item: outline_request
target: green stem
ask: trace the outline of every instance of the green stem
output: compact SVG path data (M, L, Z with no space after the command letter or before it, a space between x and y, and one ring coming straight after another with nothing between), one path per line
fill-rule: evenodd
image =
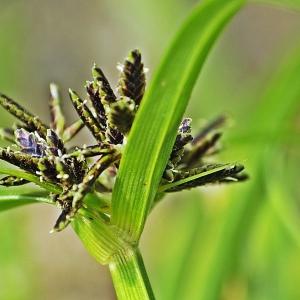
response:
M119 300L138 300L155 299L145 268L142 257L138 249L132 250L131 248L130 250L119 252L114 255L109 266L113 281L114 286Z

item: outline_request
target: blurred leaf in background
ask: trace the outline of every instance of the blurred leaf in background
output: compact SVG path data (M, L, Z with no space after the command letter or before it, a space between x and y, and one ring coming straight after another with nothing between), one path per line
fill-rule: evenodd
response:
M26 241L28 233L26 230L27 218L26 213L21 211L17 211L12 214L3 214L0 219L0 225L1 229L0 234L0 299L9 299L13 300L22 299L28 299L34 295L33 290L35 286L33 279L34 269L32 262L33 255L30 252ZM21 8L17 3L3 2L0 12L0 64L1 68L0 77L0 83L1 89L17 93L16 88L22 86L21 79L18 75L18 70L24 68L24 57L21 50L24 42L23 19ZM1 112L1 126L7 125L8 120L7 116ZM0 193L6 192L4 188L1 188ZM18 286L16 289L16 282Z

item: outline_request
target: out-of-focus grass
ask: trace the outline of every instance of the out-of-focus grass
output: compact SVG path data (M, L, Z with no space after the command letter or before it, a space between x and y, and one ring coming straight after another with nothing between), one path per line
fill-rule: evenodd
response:
M26 244L27 235L26 228L27 219L22 211L17 211L12 214L3 214L0 219L0 299L6 300L7 299L11 300L28 299L32 298L32 292L34 287L34 283L32 275L33 267L30 262L31 260L31 254ZM14 7L18 12L18 14L12 14L12 10L9 4L3 6L3 8L0 12L0 64L1 68L0 75L0 82L1 90L6 90L15 91L16 87L20 84L19 78L17 70L23 66L23 58L21 48L22 48L24 33L22 27L22 15L18 8ZM8 120L7 116L0 112L1 118L0 122L2 127Z
M215 86L227 86L229 90L235 86L238 93L232 97L244 102L231 109L237 114L237 122L225 144L231 149L223 154L224 160L231 152L231 158L244 159L251 177L250 181L242 186L226 187L218 191L207 189L206 199L197 199L204 202L204 207L199 206L198 213L183 210L173 219L169 213L170 223L176 222L175 229L166 232L170 246L164 241L165 247L170 250L167 255L167 271L160 270L163 274L158 279L152 278L162 291L164 285L172 289L161 294L161 299L299 299L299 290L293 287L299 279L299 256L296 251L300 232L296 219L298 215L296 200L290 193L284 193L287 184L296 186L296 181L287 168L277 168L283 156L287 156L286 149L299 149L299 130L290 126L300 110L299 69L299 53L291 59L284 60L277 78L272 82L264 79L264 90L268 86L266 95L262 93L262 88L255 90L257 82L242 86L244 77L235 83L230 82L231 78L223 77L223 81L217 82ZM188 201L196 201L195 197L185 192L182 196L179 210L183 205L192 206ZM263 231L269 237L261 248L260 241ZM222 106L228 107L226 95L219 99ZM299 158L288 155L289 159L299 166ZM181 250L176 247L174 252L173 243L179 244L183 239ZM224 61L219 64L221 71L227 71ZM289 277L287 263L291 264L295 261ZM218 95L222 93L212 88L213 84L209 82L213 94ZM196 106L201 108L201 101L191 106L194 112ZM275 179L273 175L282 173L286 175ZM245 98L241 97L244 88L248 93ZM292 145L287 138L289 135L294 137ZM161 243L163 232L157 240ZM169 199L178 205L178 200ZM181 224L190 224L188 229ZM257 261L257 253L261 261ZM182 266L178 268L176 261ZM250 98L256 94L256 99ZM212 100L212 106L216 101Z
M260 2L264 3L281 6L281 7L288 8L299 9L300 5L300 1L298 0L250 0L250 2L253 1L253 3Z

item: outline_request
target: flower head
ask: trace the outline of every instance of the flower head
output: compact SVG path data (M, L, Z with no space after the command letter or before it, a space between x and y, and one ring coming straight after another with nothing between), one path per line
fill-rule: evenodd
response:
M52 200L62 211L53 229L59 231L66 227L76 215L79 209L85 205L84 200L87 193L111 193L118 170L122 149L126 144L127 137L130 132L136 114L142 101L146 84L145 70L139 50L133 50L125 61L121 68L120 79L115 93L101 69L94 65L92 72L93 79L86 83L87 100L82 99L74 90L69 90L70 99L79 117L75 123L67 126L61 107L61 100L58 88L55 84L50 84L50 109L51 121L50 125L46 125L36 116L5 95L0 94L0 105L17 118L19 123L10 128L5 128L0 131L1 137L15 144L10 147L0 149L0 158L14 165L39 178L41 182L48 182L57 186L58 193L50 194ZM162 192L173 192L210 183L231 182L243 180L247 177L242 173L243 167L235 164L216 164L206 163L206 157L217 151L217 143L221 136L219 130L225 122L225 117L219 117L202 129L194 139L191 133L191 119L185 118L180 125L174 146L161 181ZM94 144L88 146L82 145L69 147L69 142L83 127L87 128L95 140ZM0 184L6 186L14 186L30 183L27 179L21 177L7 176L0 180ZM109 208L105 213L108 218L110 213ZM96 156L96 160L90 159Z

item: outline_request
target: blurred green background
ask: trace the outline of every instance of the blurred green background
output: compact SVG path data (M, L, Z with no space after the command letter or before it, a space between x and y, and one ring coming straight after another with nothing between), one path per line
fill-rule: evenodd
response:
M223 149L217 160L225 162L238 161L245 165L251 178L248 182L231 186L207 187L168 196L153 212L147 223L141 244L145 262L157 299L222 299L227 300L300 299L300 190L299 186L300 146L300 13L282 8L252 4L246 6L227 27L211 53L195 89L186 115L192 117L194 129L200 128L204 121L223 113L229 114L234 121L224 134ZM137 47L142 50L150 77L170 39L197 1L185 0L72 1L0 0L0 90L48 121L48 83L55 80L62 87L65 98L64 107L71 121L76 117L67 97L67 88L71 87L82 93L84 81L91 77L90 70L94 61L98 63L115 83L117 79L116 62L122 62L129 50ZM48 234L58 213L54 208L37 205L4 212L0 217L0 300L55 299L59 300L94 299L116 299L108 270L98 265L87 253L70 228L58 234ZM13 120L1 110L0 126L4 126ZM90 137L85 131L80 139L89 142Z

